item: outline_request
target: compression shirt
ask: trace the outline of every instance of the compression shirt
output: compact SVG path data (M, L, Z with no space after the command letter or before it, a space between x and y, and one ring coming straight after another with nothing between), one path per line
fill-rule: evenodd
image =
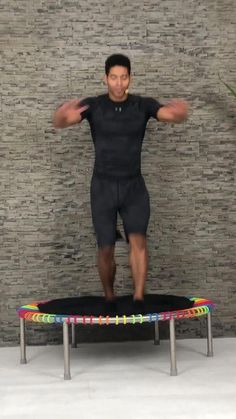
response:
M157 112L162 105L156 100L152 98L133 95L129 94L126 100L121 102L115 102L109 98L109 94L104 94L96 97L89 97L83 100L81 104L85 104L90 107L81 114L82 118L88 120L95 149L95 156L94 173L102 176L114 178L130 178L141 174L141 149L147 123L150 117L157 118Z

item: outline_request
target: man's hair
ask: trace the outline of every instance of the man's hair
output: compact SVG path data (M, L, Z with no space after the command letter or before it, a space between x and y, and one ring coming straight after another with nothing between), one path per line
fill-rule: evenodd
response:
M105 71L106 75L108 75L111 68L115 66L122 66L127 68L129 74L130 76L131 70L131 66L130 59L126 56L122 54L113 54L106 59L105 66Z

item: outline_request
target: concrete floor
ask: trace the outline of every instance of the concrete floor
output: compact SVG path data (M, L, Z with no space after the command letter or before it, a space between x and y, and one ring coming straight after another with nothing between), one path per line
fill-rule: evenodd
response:
M169 358L169 341L161 341L161 346L154 346L152 341L138 342L82 344L77 349L71 349L71 381L63 381L63 346L27 347L27 365L19 365L20 352L18 347L0 348L0 418L35 419L67 419L71 418L88 419L114 419L118 418L137 419L157 418L162 419L201 419L236 419L236 338L222 338L213 340L214 350L214 358L206 357L206 339L177 340L177 360L178 376L172 378L169 374L170 365Z

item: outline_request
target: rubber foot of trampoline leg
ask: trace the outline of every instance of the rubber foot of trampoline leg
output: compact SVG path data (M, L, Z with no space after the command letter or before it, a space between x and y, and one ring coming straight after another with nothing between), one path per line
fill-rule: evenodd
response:
M160 340L154 340L154 345L160 345Z
M71 380L71 375L69 374L64 374L64 380Z
M170 372L170 376L177 376L178 375L177 370L174 370Z
M21 359L20 362L20 364L27 364L27 360L25 359Z
M213 350L212 352L208 352L207 355L207 357L213 357Z
M72 343L71 346L71 348L77 348L77 344L76 343Z

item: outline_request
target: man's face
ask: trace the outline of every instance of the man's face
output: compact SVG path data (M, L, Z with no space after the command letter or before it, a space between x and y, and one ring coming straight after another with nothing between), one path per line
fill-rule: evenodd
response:
M111 97L112 98L116 100L121 100L126 97L126 93L125 92L129 85L130 81L130 76L126 67L120 66L116 65L118 66L111 67L110 71L109 71L108 75L105 76L105 80L108 87L108 91Z

